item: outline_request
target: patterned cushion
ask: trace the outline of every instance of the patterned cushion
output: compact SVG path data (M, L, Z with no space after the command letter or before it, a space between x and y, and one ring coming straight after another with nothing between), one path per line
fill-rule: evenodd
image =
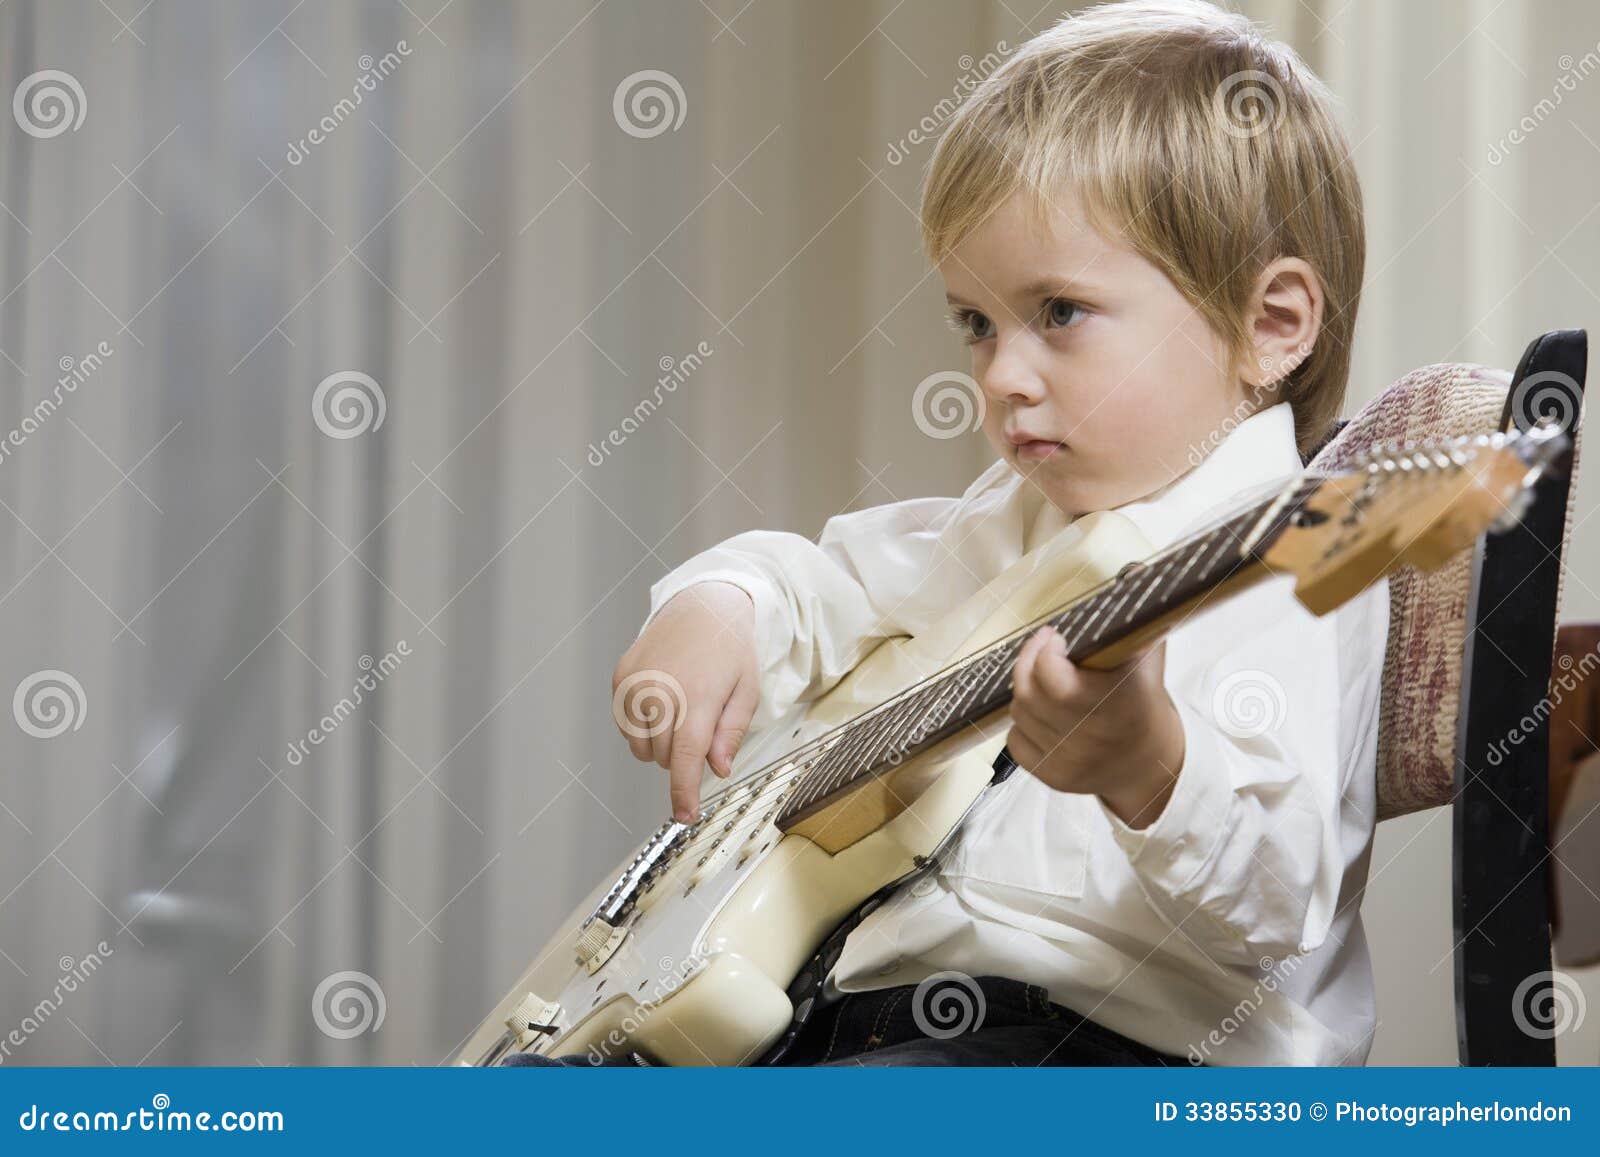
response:
M1472 552L1467 550L1433 573L1404 567L1390 576L1390 620L1383 679L1377 752L1378 820L1450 802L1454 794L1454 766ZM1499 429L1512 377L1507 372L1469 364L1435 364L1410 372L1361 409L1312 460L1310 469L1337 473L1356 455L1377 443L1488 433Z

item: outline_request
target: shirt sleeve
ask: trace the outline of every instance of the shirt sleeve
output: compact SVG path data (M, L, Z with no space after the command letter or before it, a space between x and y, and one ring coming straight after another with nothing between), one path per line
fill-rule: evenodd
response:
M1005 510L1006 464L1002 461L979 477L962 497L918 498L841 514L829 519L815 541L797 533L765 530L743 532L689 559L652 585L646 628L666 602L697 582L722 581L741 587L752 598L756 613L756 640L762 679L762 698L751 724L758 728L771 723L799 701L816 697L832 687L883 639L915 633L931 617L986 581L995 561L1007 555L995 538L1021 537L1016 512Z
M1100 804L1147 898L1184 935L1217 959L1271 968L1271 962L1313 951L1327 938L1341 903L1359 903L1359 896L1342 895L1348 865L1366 852L1373 831L1376 794L1373 772L1388 612L1387 583L1383 581L1325 617L1313 616L1293 598L1291 581L1276 577L1261 588L1196 616L1168 636L1166 684L1183 724L1187 749L1173 792L1160 816L1144 829L1133 829Z

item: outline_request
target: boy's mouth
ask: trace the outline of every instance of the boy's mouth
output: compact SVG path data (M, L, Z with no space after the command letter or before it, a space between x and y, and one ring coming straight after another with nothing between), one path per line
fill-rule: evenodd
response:
M1039 439L1031 439L1018 443L1014 443L1017 458L1027 460L1041 460L1053 454L1064 447L1063 443Z

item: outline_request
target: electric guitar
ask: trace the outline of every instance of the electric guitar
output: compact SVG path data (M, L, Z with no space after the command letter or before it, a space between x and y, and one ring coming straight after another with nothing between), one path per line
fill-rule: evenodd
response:
M1112 511L1084 515L1024 557L951 614L952 628L883 642L828 692L746 738L728 783L706 799L694 824L665 823L572 914L460 1050L457 1065L494 1066L512 1051L643 1059L665 1065L736 1065L757 1062L811 1009L821 945L888 892L933 868L978 797L1016 768L1003 748L1013 662L1030 633L1046 623L1063 633L1072 662L1096 668L1114 667L1193 612L1274 576L1293 575L1297 599L1314 614L1326 614L1402 565L1434 570L1486 532L1513 526L1531 499L1533 484L1571 442L1558 428L1542 425L1529 430L1375 448L1338 474L1303 473L1156 554L1128 520Z

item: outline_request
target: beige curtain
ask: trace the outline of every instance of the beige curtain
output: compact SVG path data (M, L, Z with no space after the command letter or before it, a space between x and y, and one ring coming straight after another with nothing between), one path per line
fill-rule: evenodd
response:
M14 0L0 9L4 94L45 69L71 74L88 108L78 129L34 136L14 116L0 133L0 405L9 431L103 340L114 349L0 465L2 692L57 670L81 685L76 729L0 727L0 1032L33 1021L6 1063L437 1063L448 1058L572 904L663 817L661 773L632 762L609 720L609 671L643 616L649 583L690 554L749 526L816 532L835 511L963 488L990 459L978 438L931 442L910 418L916 383L964 363L917 245L916 187L942 101L1061 11L1007 2L730 0L251 4L166 0L147 8ZM1369 259L1351 407L1412 366L1445 359L1509 364L1537 331L1586 323L1595 305L1600 90L1583 78L1552 113L1533 110L1600 40L1600 16L1585 4L1307 2L1244 5L1297 47L1343 99L1367 198ZM1422 818L1380 839L1369 910L1385 1005L1374 1059L1449 1059L1449 953L1447 825ZM1579 523L1566 614L1594 617L1595 535ZM99 969L41 1016L40 1002L92 954ZM1497 165L1488 151L1527 115L1540 121Z

